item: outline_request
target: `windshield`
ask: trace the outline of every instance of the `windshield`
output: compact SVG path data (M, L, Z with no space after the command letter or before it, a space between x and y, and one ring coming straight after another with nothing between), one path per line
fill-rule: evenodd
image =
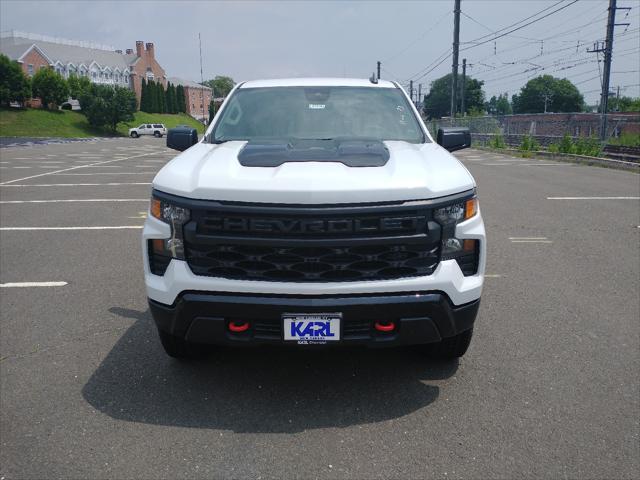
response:
M210 137L210 141L290 139L356 139L399 140L415 143L422 143L427 141L405 97L398 88L349 87L270 87L266 88L241 88L236 91L225 108Z

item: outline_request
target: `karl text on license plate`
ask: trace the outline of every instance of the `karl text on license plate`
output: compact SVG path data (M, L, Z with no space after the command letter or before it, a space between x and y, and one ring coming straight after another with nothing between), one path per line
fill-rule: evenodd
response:
M342 315L339 313L320 313L318 314L283 314L283 328L285 341L295 341L300 344L323 344L329 341L336 341L340 340L340 324Z

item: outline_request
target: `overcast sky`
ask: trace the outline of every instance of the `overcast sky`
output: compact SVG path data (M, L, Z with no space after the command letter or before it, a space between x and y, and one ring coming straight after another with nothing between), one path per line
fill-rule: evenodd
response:
M453 0L411 2L389 1L365 2L330 1L244 2L240 1L196 2L155 0L92 2L1 0L0 5L0 26L2 31L15 30L106 44L122 49L135 48L136 39L155 43L156 56L169 75L199 80L198 32L202 35L204 79L219 75L230 75L237 81L260 78L299 76L341 76L368 77L374 70L377 59L383 62L382 77L399 81L405 86L411 78L426 91L429 83L451 70L451 58L445 59L437 68L431 69L451 49L453 26ZM585 50L605 35L608 0L581 0L572 5L514 33L478 46L472 43L463 44L460 59L467 58L469 75L484 80L487 97L503 92L516 93L528 78L546 73L573 80L591 105L598 100L600 85L598 56ZM539 17L574 1L567 0L552 8L558 1L504 0L500 1L462 0L461 42L490 40L492 33L547 8ZM618 6L634 7L625 19L625 11L618 11L617 23L631 23L625 34L625 27L616 27L611 87L620 86L623 95L640 96L640 2L636 0L618 0Z

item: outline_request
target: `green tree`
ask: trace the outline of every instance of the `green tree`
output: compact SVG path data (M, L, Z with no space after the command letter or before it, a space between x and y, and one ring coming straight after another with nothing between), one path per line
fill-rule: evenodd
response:
M608 108L609 112L629 112L631 111L635 112L640 111L640 97L633 98L631 97L623 96L621 97L615 97L609 98L608 103Z
M186 102L184 88L181 84L176 87L177 107L177 111L180 113L186 113Z
M213 89L214 97L226 97L235 85L235 81L231 77L225 76L217 76L213 79L203 82L203 84Z
M87 118L89 124L95 127L108 127L112 132L116 131L117 123L125 121L133 121L137 105L135 93L131 90L127 88L93 84L89 90L81 95L80 102L83 107L82 112Z
M165 92L164 88L161 82L157 82L156 84L157 92L158 104L158 108L157 113L166 113L167 111L166 109Z
M451 83L452 75L448 74L431 83L429 94L425 95L424 112L429 118L439 118L450 114L451 92ZM484 82L472 78L467 76L465 83L465 111L467 112L479 109L484 109L484 93L482 89Z
M208 110L209 120L209 124L210 124L214 117L216 112L216 108L214 99L212 98L209 105Z
M10 102L14 101L22 103L31 96L31 87L29 79L25 76L20 66L17 62L11 61L6 55L0 55L0 105L6 105Z
M530 80L521 89L519 94L513 95L512 100L513 109L514 113L540 113L545 112L545 102L547 112L579 112L583 111L585 107L583 95L579 91L569 80L556 78L550 75L543 75Z
M58 105L68 99L69 91L66 80L60 74L49 68L40 68L32 79L32 92L34 97L40 98L43 108L47 109L50 104Z
M69 90L69 95L75 99L79 99L82 94L87 91L91 88L91 82L88 77L80 76L74 75L76 74L71 74L68 79L67 83Z
M142 78L141 83L141 91L140 104L139 109L144 112L148 112L149 97L148 86L145 78Z
M155 81L149 80L147 84L147 90L149 98L147 108L147 113L157 113L159 108L158 94L158 90Z
M485 105L485 109L488 114L493 115L507 115L512 113L512 108L507 94L501 94L497 97L494 95Z
M166 94L167 112L173 114L178 113L177 99L176 94L176 90L175 85L173 85L169 81L167 85Z

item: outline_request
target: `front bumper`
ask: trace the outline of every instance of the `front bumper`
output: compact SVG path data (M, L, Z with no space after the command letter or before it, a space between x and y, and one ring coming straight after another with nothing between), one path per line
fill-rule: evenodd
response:
M282 331L284 313L342 313L340 345L390 346L432 343L456 335L473 327L480 303L479 299L460 306L454 306L445 294L438 292L418 292L384 295L355 295L328 297L280 296L261 296L188 292L179 296L175 303L171 306L149 299L150 310L159 330L195 343L230 345L271 344L297 343L284 341ZM232 333L227 329L230 321L250 322L250 327L246 332ZM391 332L378 332L373 326L375 321L382 322L394 321L396 328Z

